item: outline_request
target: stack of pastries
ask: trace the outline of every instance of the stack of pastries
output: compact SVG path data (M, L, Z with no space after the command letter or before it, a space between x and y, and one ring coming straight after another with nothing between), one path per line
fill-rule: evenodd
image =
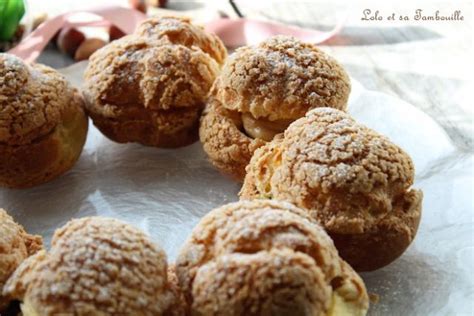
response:
M211 163L220 171L243 183L239 202L228 204L211 211L200 221L183 247L176 263L168 265L165 252L137 228L113 219L95 217L72 220L55 232L49 251L43 249L41 237L30 235L4 211L0 212L0 312L13 301L20 301L23 315L366 315L369 303L365 285L356 271L371 271L389 264L401 255L414 239L421 216L422 192L413 188L414 166L408 154L384 136L356 122L346 111L351 87L348 75L340 64L314 45L284 36L273 37L255 46L240 47L228 59L226 49L218 37L193 24L187 18L163 17L144 21L133 34L112 42L92 55L84 76L82 95L54 70L38 64L29 65L10 55L0 53L0 185L15 188L31 187L51 180L71 168L80 155L87 133L87 115L105 136L119 143L135 142L148 146L172 148L188 145L200 139Z
M209 156L210 160L218 169L241 182L245 176L245 168L256 149L273 139L275 135L284 131L291 122L305 115L308 110L318 107L331 107L346 111L348 97L350 92L350 79L339 63L312 44L304 43L291 37L275 36L255 46L239 48L229 57L211 89L207 106L201 119L200 138L204 149Z

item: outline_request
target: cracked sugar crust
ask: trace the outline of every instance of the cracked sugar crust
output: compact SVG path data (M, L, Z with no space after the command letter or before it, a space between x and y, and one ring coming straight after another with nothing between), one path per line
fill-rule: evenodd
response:
M112 42L92 55L89 65L85 73L85 83L84 88L90 110L111 117L118 115L128 107L133 107L151 110L168 110L185 107L195 107L204 105L208 92L219 70L215 61L198 49L172 44L166 42L143 38L131 35Z
M245 315L257 312L245 308L251 305L261 306L266 298L248 296L249 305L238 306L243 302L245 289L248 285L244 280L255 278L259 275L258 280L250 285L264 289L266 285L257 283L266 281L261 274L272 269L268 266L259 268L251 262L266 262L271 265L271 258L277 260L273 253L277 251L290 251L298 256L305 255L321 276L311 276L316 280L323 280L328 287L333 279L343 280L333 290L338 291L339 286L346 282L355 283L358 298L355 304L363 308L368 304L364 284L354 271L348 273L337 253L333 243L318 223L304 211L286 202L263 200L254 200L228 204L214 210L207 214L194 229L191 236L183 247L176 263L177 274L183 291L192 312L206 313L217 300L219 301L215 308L213 315L222 315L228 308L236 314ZM239 265L238 272L232 269L227 271L230 278L226 281L219 277L221 269L225 269L226 257L233 267ZM217 296L212 298L207 295L212 283L212 288L218 288L219 281L223 287ZM317 297L325 304L314 305L326 309L329 303L325 298ZM236 284L231 278L242 277L242 273L249 273ZM265 308L277 308L283 302L273 302L273 305ZM299 259L293 256L289 260L296 263ZM282 290L287 286L281 283ZM290 278L292 271L285 277ZM298 296L303 292L295 291ZM218 306L225 309L219 311ZM314 304L309 301L308 306ZM225 296L225 290L229 295Z
M302 42L294 38L285 36L275 36L255 46L243 47L238 49L228 59L216 81L211 94L230 110L249 113L256 118L263 118L271 120L292 119L300 118L310 109L318 107L331 107L345 111L350 89L350 79L341 65L335 60L312 44Z
M162 17L149 19L141 23L135 32L136 35L159 39L168 39L171 43L183 45L190 48L193 47L197 47L214 59L219 65L223 64L227 56L227 50L219 37L212 33L206 32L202 26L192 24L190 19L186 17L166 16Z
M172 304L174 299L167 282L167 269L166 256L163 250L151 242L145 234L133 227L117 220L97 217L89 217L70 221L55 232L50 252L40 252L21 265L5 286L4 293L23 301L24 307L45 315L56 315L60 313L68 313L78 315L118 314L139 315L163 315Z
M12 188L25 188L44 183L53 179L70 169L78 159L84 145L88 128L88 119L84 110L84 102L78 91L68 83L66 79L56 71L48 67L38 64L26 64L15 56L7 54L0 54L0 185Z
M199 137L212 164L222 172L230 175L235 179L242 182L246 173L245 169L256 149L264 145L266 141L262 139L249 137L243 125L242 113L250 113L252 117L272 121L281 120L285 121L300 118L312 107L330 106L345 110L350 88L349 78L340 65L313 45L303 43L290 37L276 36L255 47L240 48L229 58L211 89L209 101L200 122Z
M9 299L2 295L2 290L5 283L15 270L25 259L42 249L43 246L41 237L36 235L31 235L27 233L21 225L17 224L14 220L5 210L0 208L0 312L8 305Z
M212 164L222 172L231 176L239 181L243 181L245 174L245 168L250 160L254 151L265 144L264 140L251 138L241 131L242 127L242 121L239 115L233 111L230 111L225 108L216 100L211 98L202 115L200 125L199 134L204 150L207 154Z
M310 215L319 220L335 241L343 258L359 270L371 270L386 264L402 253L411 242L415 236L421 214L422 193L411 188L414 178L414 166L410 157L400 148L383 136L368 128L355 122L349 115L337 110L328 108L320 108L308 112L305 117L298 120L291 124L284 134L256 151L247 169L247 175L240 193L241 199L270 198L289 201L300 207L308 210ZM382 259L368 253L378 247L377 252L384 253ZM369 258L364 263L362 253ZM369 262L378 260L381 261L373 264Z
M207 98L207 94L219 70L218 64L206 54L198 49L140 37L133 35L115 41L93 54L85 74L85 84L83 90L86 101L86 107L94 122L109 138L121 142L133 141L149 145L170 147L184 145L197 138L197 130L198 118Z
M26 65L21 59L9 54L0 53L0 142L9 145L20 145L27 144L49 133L61 122L63 112L73 105L77 107L75 96L77 92L58 72L46 66L38 64Z
M349 115L335 109L325 108L312 110L304 117L290 125L283 137L276 140L257 151L248 168L248 174L241 193L242 197L261 195L295 202L301 207L318 210L316 216L328 228L343 233L361 233L371 225L376 218L391 211L393 200L406 193L414 182L414 165L409 156L400 148L383 136L355 122Z
M263 251L253 254L243 254L235 253L223 255L201 267L198 272L193 286L194 308L199 315L223 315L223 311L228 315L325 315L331 301L331 286L327 283L323 274L312 258L305 254L288 249L273 249L269 251Z

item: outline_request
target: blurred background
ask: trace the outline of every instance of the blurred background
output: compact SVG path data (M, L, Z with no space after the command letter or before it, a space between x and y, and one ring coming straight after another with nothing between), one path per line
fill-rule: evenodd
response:
M111 4L137 7L142 10L146 9L150 15L179 14L191 16L197 21L204 23L220 17L238 17L239 14L252 19L267 20L321 30L329 30L343 18L345 23L341 32L319 46L339 60L346 68L351 76L369 89L380 91L396 96L416 106L435 119L447 132L457 146L464 151L471 151L474 141L472 102L471 61L472 57L472 4L468 1L357 1L296 1L234 0L234 6L228 0L187 1L175 0L80 0L43 1L31 0L27 3L30 22L36 20L36 24L45 18L73 10L85 9L99 5ZM68 66L75 62L73 56L62 54L53 43L40 57L39 61L57 68ZM463 21L415 21L414 16L419 8L423 15L434 15L436 11L447 17L457 10L463 18ZM86 30L87 37L105 37L95 30ZM411 20L398 20L398 16L407 16ZM395 20L386 19L395 12Z

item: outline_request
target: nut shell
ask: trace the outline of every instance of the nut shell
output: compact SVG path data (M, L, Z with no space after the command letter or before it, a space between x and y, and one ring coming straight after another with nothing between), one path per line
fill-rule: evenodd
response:
M72 314L77 315L110 315L114 314L139 315L165 315L175 299L168 285L166 255L162 249L150 241L147 236L137 229L117 220L97 217L89 217L71 221L55 232L49 252L41 252L25 261L6 284L4 291L13 297L22 301L22 309L44 315Z
M104 40L97 38L88 38L81 42L74 54L74 57L75 61L80 61L89 59L89 58L94 52L103 47L107 44Z
M70 56L74 56L78 48L79 48L86 38L83 32L76 28L63 28L59 33L57 38L56 43L58 47L61 52Z
M31 235L27 233L22 226L16 223L13 219L5 210L0 208L0 313L5 308L6 308L10 300L9 297L2 296L2 289L8 279L22 262L30 256L41 250L43 246L41 237L36 235Z
M15 188L29 187L46 182L58 176L71 168L79 157L87 135L88 121L83 108L83 100L75 88L70 85L64 77L51 68L38 64L28 65L13 55L5 54L0 54L0 185Z
M269 198L289 201L302 208L308 210L308 214L319 221L334 240L341 256L357 270L363 271L377 269L391 262L403 253L415 236L421 214L422 192L410 188L414 178L414 166L409 156L400 148L392 143L388 139L357 123L346 113L330 108L320 108L308 112L305 117L298 120L291 124L284 134L256 151L247 169L247 175L240 193L241 199Z
M348 284L355 284L348 293L342 294L345 301L357 307L362 316L368 308L368 299L364 284L358 275L340 259L333 243L321 227L304 211L288 203L268 200L254 200L228 204L210 212L201 220L184 246L177 260L176 267L179 281L189 306L191 314L203 315L281 315L290 310L303 314L323 315L330 310L332 294L337 293ZM336 284L332 284L332 280L337 280Z

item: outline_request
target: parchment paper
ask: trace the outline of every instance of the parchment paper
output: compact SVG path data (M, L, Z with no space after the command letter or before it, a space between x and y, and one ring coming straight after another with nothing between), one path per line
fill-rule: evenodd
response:
M409 104L387 95L366 90L353 79L353 89L350 99L349 112L361 122L388 136L411 155L416 167L416 187L424 190L423 214L417 238L406 253L394 263L380 270L362 275L370 292L380 295L380 303L371 305L369 315L472 315L474 298L473 275L473 154L458 151L444 132L432 119ZM169 261L174 261L182 244L201 217L213 208L238 199L239 184L220 174L208 162L199 142L187 147L174 150L155 149L135 144L117 144L108 140L90 124L88 139L82 155L73 169L58 179L30 190L16 190L0 189L0 206L8 210L29 232L43 235L48 244L54 231L72 218L95 215L108 216L123 220L144 230L167 251ZM85 63L61 70L71 81L79 85Z

